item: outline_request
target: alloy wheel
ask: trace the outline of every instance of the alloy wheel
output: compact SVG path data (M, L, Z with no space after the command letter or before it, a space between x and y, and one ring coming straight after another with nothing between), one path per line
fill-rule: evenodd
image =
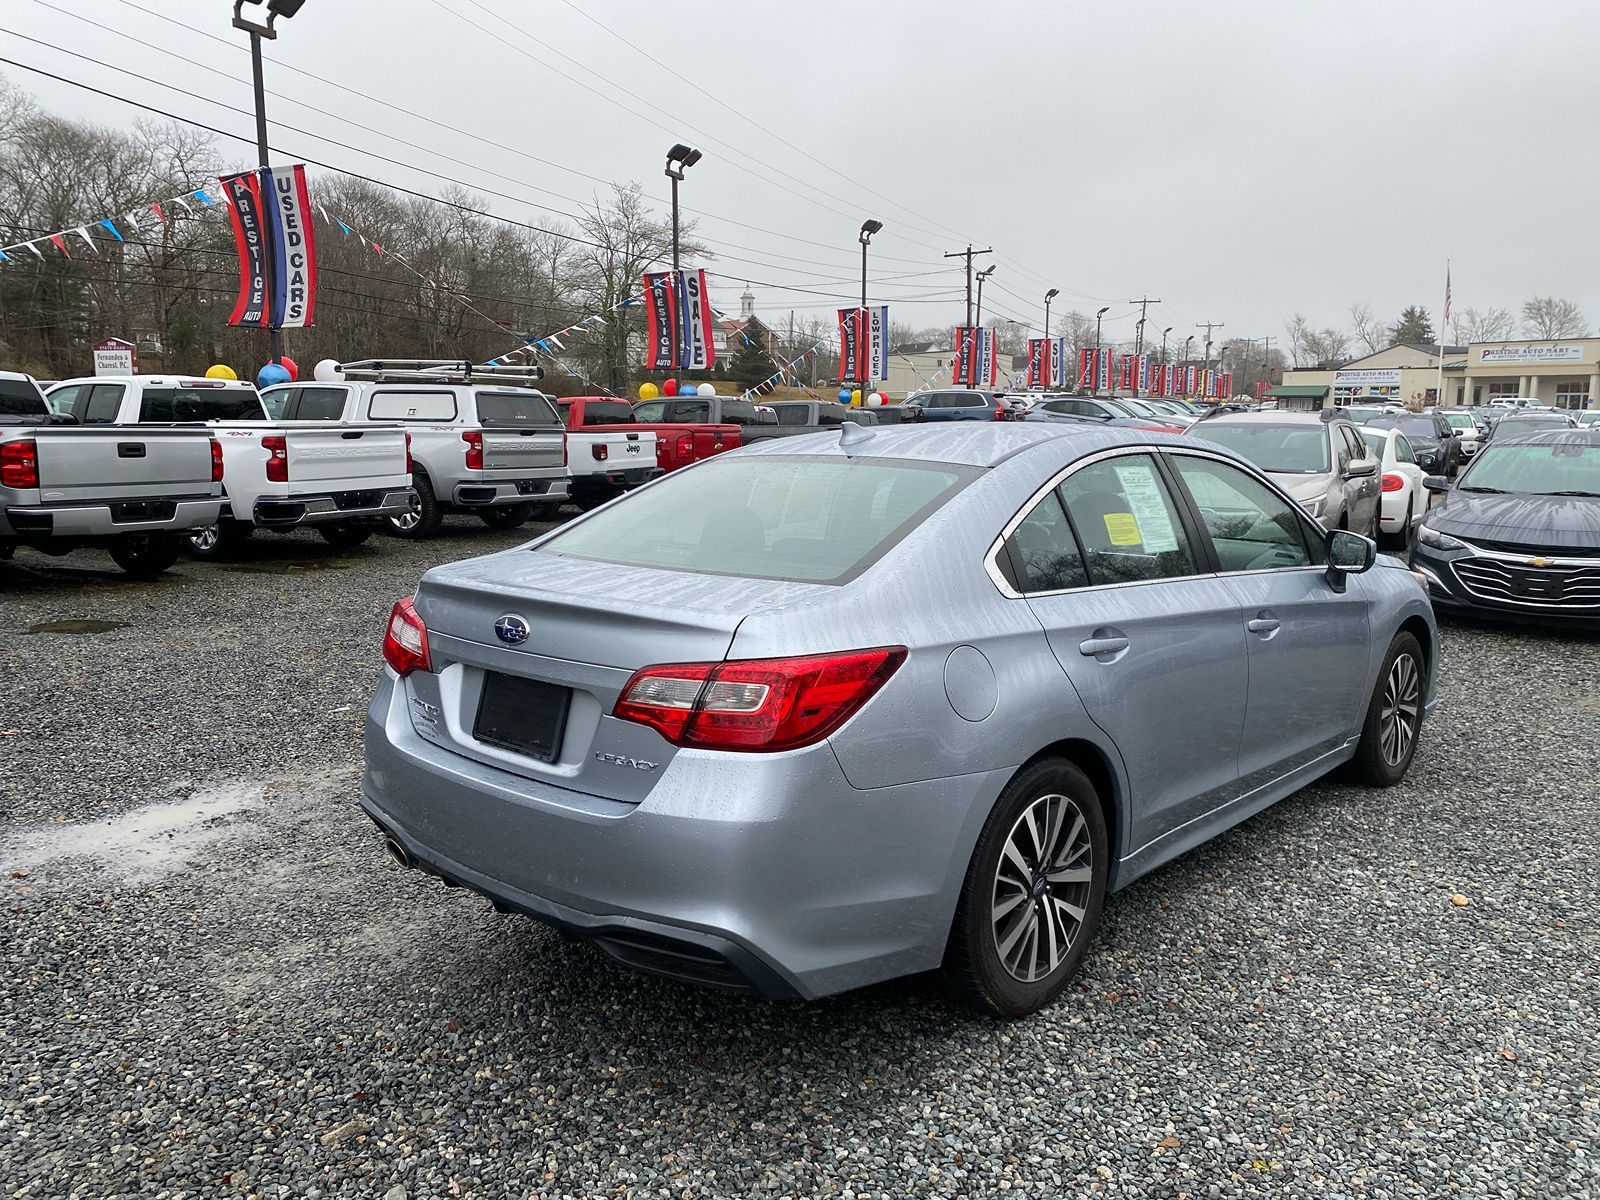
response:
M409 532L417 528L421 521L420 503L413 497L408 508L405 512L390 516L389 520L394 528L404 532Z
M1385 683L1379 726L1380 750L1386 763L1392 767L1405 761L1415 738L1420 717L1420 672L1416 661L1411 654L1401 654L1394 660Z
M1001 964L1012 977L1028 984L1048 977L1067 956L1082 928L1090 900L1094 868L1092 843L1087 822L1075 801L1065 795L1049 794L1034 800L1018 818L1005 841L995 873L991 899L991 930Z
M194 532L190 539L194 551L205 554L215 551L221 539L221 524L214 524L202 528Z

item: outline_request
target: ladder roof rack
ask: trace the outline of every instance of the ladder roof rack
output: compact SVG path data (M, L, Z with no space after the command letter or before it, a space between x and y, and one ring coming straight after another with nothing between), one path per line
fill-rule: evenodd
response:
M464 359L367 359L340 363L338 370L341 378L354 381L395 382L447 384L476 384L491 383L502 386L536 388L544 374L542 367L535 364L522 365L474 363Z

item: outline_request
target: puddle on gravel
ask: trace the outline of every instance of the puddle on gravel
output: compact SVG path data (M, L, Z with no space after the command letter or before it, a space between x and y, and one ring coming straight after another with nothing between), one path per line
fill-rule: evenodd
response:
M86 619L69 619L43 622L32 625L26 630L26 634L55 634L86 635L102 633L131 626L127 622Z
M263 804L270 787L255 783L238 783L202 790L180 800L151 804L107 820L40 827L21 833L0 850L0 859L7 868L34 868L57 860L88 859L128 882L148 882L179 871L191 857L230 836L244 816Z
M270 561L223 563L217 564L220 569L243 573L281 575L329 570L349 570L349 563L331 560L309 560L307 561Z

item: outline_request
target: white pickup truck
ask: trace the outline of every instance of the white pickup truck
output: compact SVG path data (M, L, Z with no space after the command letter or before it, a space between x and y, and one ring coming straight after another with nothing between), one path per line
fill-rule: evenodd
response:
M201 422L219 439L224 459L227 502L220 521L192 537L189 549L199 557L220 557L259 528L282 533L301 527L314 527L330 545L344 549L364 542L384 518L408 512L413 507L407 434L397 423L271 422L254 386L246 382L174 376L103 376L64 381L52 387L48 396L58 412L69 412L83 424L140 425Z
M219 440L203 429L129 430L78 428L73 417L53 415L37 384L27 375L0 372L0 558L8 558L21 545L55 557L83 547L104 547L122 570L137 578L153 578L175 562L181 535L215 523L223 503L224 462Z
M399 422L411 436L415 505L407 512L389 518L392 534L420 539L436 533L447 511L473 512L491 528L512 529L530 518L552 520L569 495L566 436L561 419L550 399L531 385L539 378L538 368L481 366L454 360L369 360L341 364L339 381L298 382L267 388L261 396L269 411L288 428L307 419Z

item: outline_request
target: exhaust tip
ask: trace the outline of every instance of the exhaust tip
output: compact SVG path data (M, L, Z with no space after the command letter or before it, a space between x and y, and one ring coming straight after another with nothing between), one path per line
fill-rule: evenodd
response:
M392 836L385 835L384 840L385 849L392 859L402 868L411 869L415 867L415 861L406 849Z

